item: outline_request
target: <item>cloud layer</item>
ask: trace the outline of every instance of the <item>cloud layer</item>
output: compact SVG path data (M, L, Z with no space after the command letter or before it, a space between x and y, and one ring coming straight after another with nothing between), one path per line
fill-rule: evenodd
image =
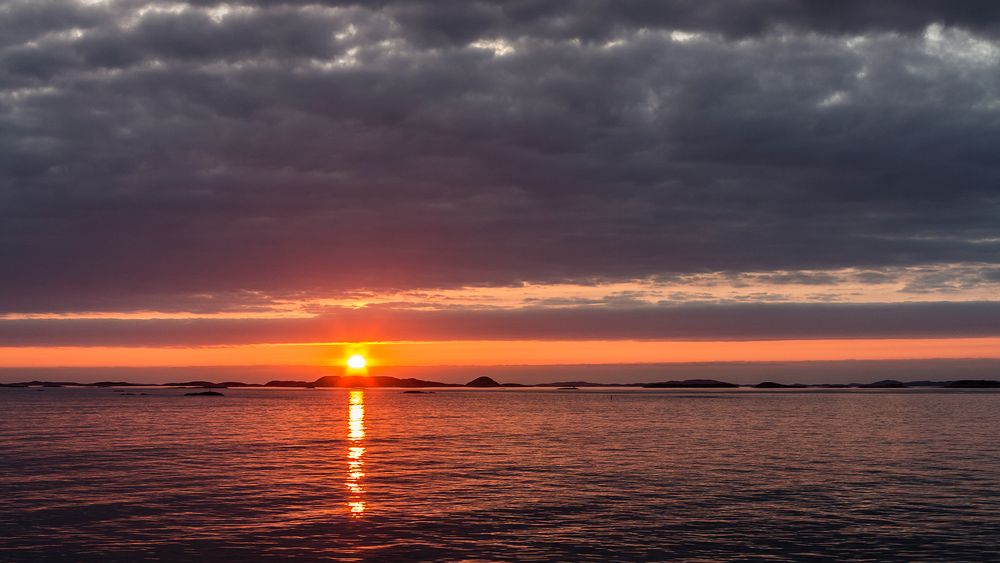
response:
M1000 303L923 303L880 305L817 305L783 304L697 305L627 308L583 308L475 311L347 310L307 319L160 319L138 320L106 319L40 319L0 320L0 346L192 346L285 343L383 341L523 340L791 340L802 339L982 337L1000 335Z
M715 272L789 272L968 264L1000 264L1000 81L999 6L994 2L618 1L382 2L194 1L170 3L19 0L0 9L0 312L84 310L223 310L267 305L275 296L570 281L592 283Z

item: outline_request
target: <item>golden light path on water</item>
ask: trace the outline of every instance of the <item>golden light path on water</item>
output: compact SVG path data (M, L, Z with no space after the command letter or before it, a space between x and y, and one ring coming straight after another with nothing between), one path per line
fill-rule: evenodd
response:
M348 490L348 507L352 516L359 517L367 509L364 497L365 492L362 480L365 475L363 456L365 452L364 443L365 432L364 419L364 390L358 389L349 392L348 435L349 445L347 451L348 472L345 484Z

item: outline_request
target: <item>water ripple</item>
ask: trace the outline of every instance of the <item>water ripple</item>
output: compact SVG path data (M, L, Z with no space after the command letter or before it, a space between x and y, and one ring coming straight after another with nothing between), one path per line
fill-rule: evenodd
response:
M227 390L225 398L190 400L170 390L150 390L148 396L121 397L98 389L51 389L46 393L0 388L0 560L322 559L649 560L803 559L980 561L1000 558L995 533L1000 524L1000 393L821 392L809 393L631 391L583 390L571 394L536 391L442 391L415 401L396 390Z

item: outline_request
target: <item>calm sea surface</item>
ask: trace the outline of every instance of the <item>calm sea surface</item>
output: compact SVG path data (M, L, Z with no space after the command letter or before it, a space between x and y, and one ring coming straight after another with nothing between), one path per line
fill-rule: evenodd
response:
M251 560L277 558L550 560L791 559L1000 561L1000 393L984 391L863 391L831 392L552 390L444 390L418 396L391 389L228 389L225 397L184 397L181 389L129 389L149 396L123 396L111 389L0 389L0 560Z

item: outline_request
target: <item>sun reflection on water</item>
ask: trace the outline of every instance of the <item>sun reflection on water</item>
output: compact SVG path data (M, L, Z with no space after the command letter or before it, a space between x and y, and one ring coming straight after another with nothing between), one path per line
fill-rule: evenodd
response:
M365 436L364 415L364 390L359 389L349 391L349 407L348 434L349 446L347 450L348 473L345 483L348 490L348 507L352 516L359 517L366 509L362 479L365 475L363 456L365 452L363 440Z

